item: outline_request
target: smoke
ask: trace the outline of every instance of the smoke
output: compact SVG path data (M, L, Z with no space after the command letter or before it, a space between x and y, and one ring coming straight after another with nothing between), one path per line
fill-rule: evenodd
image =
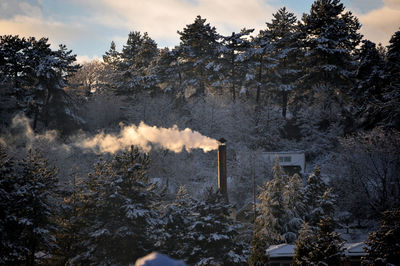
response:
M144 152L148 152L155 146L178 153L184 149L189 152L193 149L201 149L205 152L209 152L218 148L218 141L214 139L204 136L199 133L188 128L181 130L175 125L171 128L159 128L155 126L149 126L142 122L138 125L122 126L119 135L101 133L91 138L87 138L78 142L78 147L95 149L103 153L114 153L131 145L141 148Z
M57 131L53 130L49 130L41 134L35 133L30 124L30 120L26 116L18 114L13 119L10 127L7 133L6 133L0 137L0 144L4 145L5 147L9 147L14 149L23 148L28 149L37 148L41 149L42 147L51 148L56 148L54 144L56 141L58 135ZM63 148L67 149L67 145L63 145Z

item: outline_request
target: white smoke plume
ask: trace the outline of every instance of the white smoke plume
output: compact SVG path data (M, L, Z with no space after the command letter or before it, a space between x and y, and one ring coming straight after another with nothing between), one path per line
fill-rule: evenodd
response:
M218 141L214 139L204 136L199 133L188 128L181 130L175 125L171 128L165 128L147 125L142 121L139 126L133 125L127 126L123 126L119 134L108 134L102 133L98 134L92 138L87 138L79 142L78 146L85 148L90 148L98 150L102 153L114 153L131 145L141 148L145 152L149 152L153 146L156 146L178 153L184 149L189 152L193 149L201 149L205 152L209 152L218 148Z

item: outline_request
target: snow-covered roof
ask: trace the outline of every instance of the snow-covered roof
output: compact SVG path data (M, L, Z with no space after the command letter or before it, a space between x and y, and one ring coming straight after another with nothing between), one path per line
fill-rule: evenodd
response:
M282 244L278 245L273 245L269 247L266 251L270 258L289 257L291 257L295 255L295 250L294 252L295 245L287 244ZM346 257L361 256L367 255L366 254L366 252L362 249L367 246L364 242L361 242L357 243L348 243L344 245L344 252Z
M358 243L349 243L344 245L345 251L345 255L348 256L362 256L366 255L366 253L363 248L367 246L366 245L364 242L360 242Z
M138 259L135 264L135 266L186 266L186 265L183 261L171 259L171 258L165 255L156 252L152 252L146 256Z
M266 251L266 252L271 258L282 257L290 257L294 256L294 245L288 244L281 244L279 245L273 245L269 247Z
M266 154L273 154L271 155L279 154L277 155L282 154L303 154L306 152L303 150L295 150L293 151L281 151L265 152L262 153Z

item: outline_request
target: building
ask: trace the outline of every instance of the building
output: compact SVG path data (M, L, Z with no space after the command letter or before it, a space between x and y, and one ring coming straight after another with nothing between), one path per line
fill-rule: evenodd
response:
M295 245L287 244L282 244L278 245L273 245L269 247L266 251L269 257L270 262L269 263L270 266L287 266L291 265L293 256L295 255ZM363 248L367 245L363 242L359 242L357 243L346 243L343 248L344 248L344 255L343 266L361 266L361 257L367 255Z
M281 151L279 152L263 152L262 156L264 157L266 161L272 165L273 165L275 158L278 157L280 162L281 166L288 175L292 175L295 173L304 174L306 165L305 158L305 152L303 151Z

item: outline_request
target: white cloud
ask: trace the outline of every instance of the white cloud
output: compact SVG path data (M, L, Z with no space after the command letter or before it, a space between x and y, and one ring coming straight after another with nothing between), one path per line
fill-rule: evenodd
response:
M91 57L87 55L77 55L76 59L76 63L79 64L81 64L89 62L95 60L102 61L102 58L99 57L95 55Z
M192 2L181 0L157 0L135 1L113 0L102 0L104 6L101 11L97 5L96 16L92 17L97 22L107 26L121 29L121 26L128 30L146 32L153 38L157 40L162 40L179 44L179 37L177 30L181 31L186 25L192 23L197 15L200 15L208 21L211 25L216 27L219 33L225 34L229 34L233 31L240 31L241 28L245 27L249 28L256 27L260 28L264 27L266 21L272 17L272 13L276 12L276 8L261 0L250 0L246 1L238 0L199 0Z
M28 37L32 36L38 38L45 37L49 38L49 42L52 44L52 48L57 49L59 44L69 42L76 42L87 36L90 32L84 25L77 23L70 23L66 24L58 21L48 20L39 17L18 15L10 19L0 19L0 24L1 34L19 35L24 37Z
M364 34L364 38L368 39L376 43L380 42L384 45L387 45L391 37L395 32L399 30L400 24L400 0L384 0L384 6L378 9L373 10L365 14L356 14L362 24L361 33Z

